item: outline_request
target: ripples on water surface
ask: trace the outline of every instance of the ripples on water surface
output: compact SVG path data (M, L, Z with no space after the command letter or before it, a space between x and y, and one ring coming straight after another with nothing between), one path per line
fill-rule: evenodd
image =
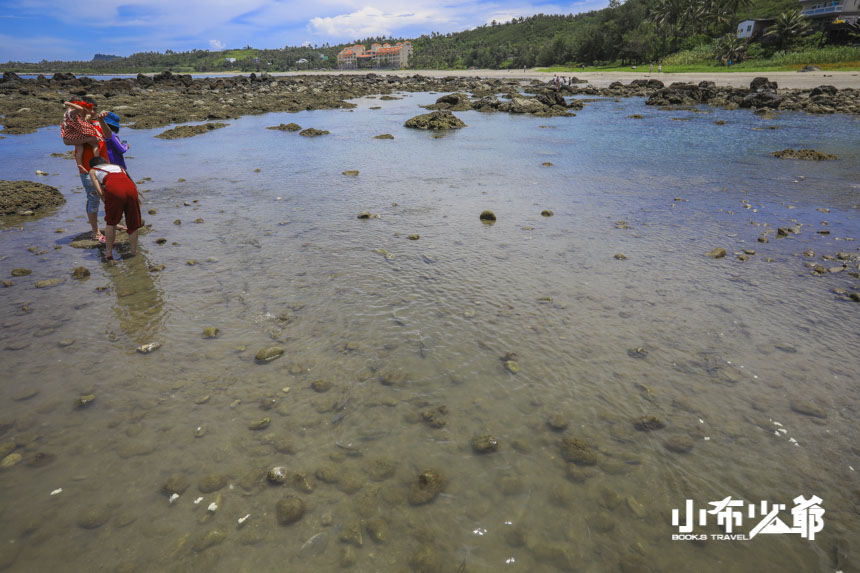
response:
M4 179L31 179L38 168L70 199L58 212L41 218L7 220L0 233L3 279L17 266L34 270L1 292L3 381L0 390L0 442L13 441L25 461L0 473L0 553L15 571L321 571L351 564L355 571L683 571L856 571L858 530L857 457L858 305L830 292L859 286L849 272L814 277L803 262L857 249L858 224L858 122L850 117L787 115L768 121L745 111L658 111L637 100L591 102L574 119L457 113L470 127L439 137L401 127L436 95L416 94L399 101L358 100L358 109L246 117L207 135L172 142L152 138L162 130L122 132L132 142L129 164L134 179L153 178L140 186L151 227L138 257L105 267L95 251L69 248L70 237L85 230L84 201L71 161L48 157L61 150L55 128L0 141ZM825 527L812 542L795 535L761 536L746 542L672 542L671 509L726 498L783 503L814 494L823 499ZM407 503L411 483L428 467L447 476L445 492L425 506ZM558 446L564 436L590 443L598 465L568 467ZM787 147L809 147L841 156L837 162L779 161L768 154ZM304 499L306 515L292 526L277 526L274 504L287 494ZM264 127L290 121L332 133L312 140ZM160 487L178 473L191 485L172 506ZM498 439L499 451L478 456L469 445L474 436L488 433ZM263 475L272 466L286 466L292 486L266 486ZM803 222L801 234L757 243L759 234ZM256 350L276 343L286 352L265 366L253 363ZM631 421L647 414L662 419L666 429L636 432ZM229 484L215 494L198 492L208 474L223 474ZM811 401L827 415L822 419L792 411L791 400ZM664 443L686 435L694 444L688 453L671 452ZM421 413L443 406L443 428L431 427ZM163 346L151 355L137 354L134 348L156 340ZM493 209L499 220L490 227L477 219L483 209ZM60 286L35 290L35 280L64 277ZM77 265L93 272L83 283L69 277ZM91 392L96 402L77 411L73 401ZM50 464L28 464L38 452L57 456ZM703 256L716 246L728 249L725 260ZM269 428L252 432L248 424L270 416ZM507 354L514 353L519 373L504 368ZM218 339L202 339L208 325L221 329ZM332 383L324 394L310 388L317 379ZM558 433L546 424L554 416L568 428ZM735 258L744 248L756 250L746 263ZM706 533L720 533L712 515ZM364 209L381 218L357 220ZM743 533L759 521L745 519Z

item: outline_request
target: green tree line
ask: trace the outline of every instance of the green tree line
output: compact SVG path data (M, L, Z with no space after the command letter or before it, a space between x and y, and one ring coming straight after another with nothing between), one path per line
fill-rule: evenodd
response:
M659 61L674 52L712 46L716 57L741 56L745 45L731 41L738 22L750 18L775 17L795 11L799 6L798 0L610 0L608 8L574 15L551 15L539 14L502 23L494 22L466 31L445 34L430 33L411 40L414 47L410 67L421 69L458 69L471 68L509 69L565 65L598 65L619 62L623 65ZM148 52L137 53L127 57L110 58L100 55L89 62L69 62L43 61L36 63L9 62L1 67L5 70L31 73L65 71L82 73L109 74L168 71L183 73L277 71L337 68L336 54L347 45L399 41L392 38L370 37L349 44L257 49L247 46L240 50L211 51L207 50ZM783 50L793 39L789 36L779 36L778 47ZM807 33L810 29L802 27L798 33Z

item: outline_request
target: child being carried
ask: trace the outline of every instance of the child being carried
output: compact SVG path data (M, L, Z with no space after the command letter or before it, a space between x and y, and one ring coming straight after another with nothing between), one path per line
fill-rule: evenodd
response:
M61 126L61 134L64 144L75 146L75 159L78 166L86 170L82 165L85 144L91 146L95 157L99 156L98 146L101 135L95 126L90 122L89 117L93 109L93 104L76 100L64 103L66 109Z

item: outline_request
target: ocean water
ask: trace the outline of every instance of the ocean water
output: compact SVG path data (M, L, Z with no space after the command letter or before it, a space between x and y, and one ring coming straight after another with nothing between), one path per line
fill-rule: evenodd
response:
M107 264L97 250L71 248L71 238L87 230L83 195L72 161L49 156L63 151L56 127L0 140L4 180L38 180L58 187L69 201L38 218L7 217L0 222L0 275L15 286L0 289L0 447L11 441L22 462L0 471L0 566L12 571L503 571L853 571L858 563L858 386L860 305L839 292L857 292L856 265L816 277L805 262L838 268L837 253L857 254L860 236L860 123L851 117L781 114L774 119L719 109L659 111L639 100L590 99L574 118L542 118L458 111L467 128L439 135L402 128L436 94L400 94L401 100L358 99L356 109L250 116L195 138L167 141L153 138L164 129L121 131L132 146L126 162L140 189L147 224L138 256ZM731 533L748 534L762 520L761 503L786 505L779 517L791 527L794 499L820 497L824 525L811 541L794 532L741 540L674 541L673 509L707 509L728 497L741 502ZM444 488L429 504L410 504L410 492L427 469L444 476ZM817 149L840 157L827 163L779 160L769 154L788 147ZM279 525L275 505L288 495L302 499L305 514L292 525ZM316 139L264 128L290 122L332 132ZM572 437L587 444L582 465L566 461L561 442ZM171 504L161 487L174 475L187 479L188 489ZM499 446L492 453L475 453L472 439L490 434ZM285 354L267 364L254 361L259 349L277 345ZM267 484L266 471L286 467L287 485ZM713 513L695 533L725 534ZM634 423L651 415L666 427L640 432ZM778 238L774 230L799 224L800 233ZM57 287L36 289L36 280L64 278ZM92 272L83 282L70 277L79 265ZM478 220L484 209L495 211L495 225ZM135 350L153 341L162 346L148 355ZM74 405L82 394L96 396L84 409ZM719 246L729 253L720 260L705 255ZM9 276L19 266L33 269L28 277ZM203 338L206 327L218 327L218 338ZM380 217L359 221L362 210Z

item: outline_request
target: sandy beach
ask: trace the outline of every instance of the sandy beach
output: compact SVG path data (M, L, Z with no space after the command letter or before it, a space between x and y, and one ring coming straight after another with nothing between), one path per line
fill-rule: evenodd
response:
M822 85L831 85L839 89L850 88L860 88L860 72L837 72L829 71L807 72L770 72L694 73L648 73L644 66L641 70L633 70L626 72L575 72L559 74L563 76L572 75L597 87L607 87L612 83L618 81L626 84L636 79L659 79L668 85L673 82L697 83L701 81L714 81L717 86L748 87L752 79L763 76L777 82L780 88L799 89L809 89ZM548 80L555 76L553 72L510 70L418 70L408 69L406 70L374 70L373 72L382 75L408 76L417 74L432 77L458 76L462 77L512 78ZM288 76L299 75L328 75L332 74L361 75L368 73L368 70L354 71L312 71L307 71L271 74Z

